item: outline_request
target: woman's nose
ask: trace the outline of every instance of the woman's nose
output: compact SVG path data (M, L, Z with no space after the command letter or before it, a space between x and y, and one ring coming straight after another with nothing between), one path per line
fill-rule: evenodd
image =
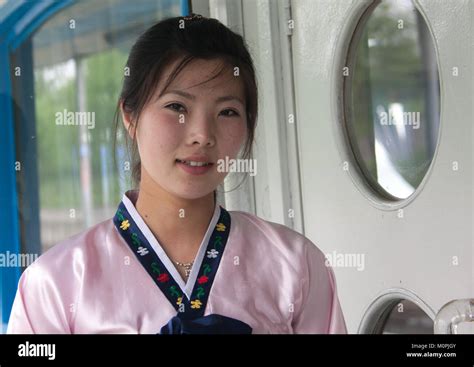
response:
M213 146L215 143L215 133L214 129L215 123L212 117L208 114L202 114L198 116L195 116L192 121L189 122L189 136L188 138L191 144L198 144L202 146Z

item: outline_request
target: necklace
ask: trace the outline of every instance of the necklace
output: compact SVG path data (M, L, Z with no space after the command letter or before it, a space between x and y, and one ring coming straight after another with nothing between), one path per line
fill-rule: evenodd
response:
M185 274L186 278L188 278L190 274L194 261L192 261L188 263L183 263L176 261L175 260L175 264L185 269Z

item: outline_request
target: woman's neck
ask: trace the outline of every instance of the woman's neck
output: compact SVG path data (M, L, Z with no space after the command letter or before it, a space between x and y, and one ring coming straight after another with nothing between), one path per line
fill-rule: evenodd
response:
M214 197L213 193L199 199L189 200L177 197L166 191L158 185L143 171L138 198L135 205L138 212L172 261L185 263L193 261L208 227L213 215L215 207Z

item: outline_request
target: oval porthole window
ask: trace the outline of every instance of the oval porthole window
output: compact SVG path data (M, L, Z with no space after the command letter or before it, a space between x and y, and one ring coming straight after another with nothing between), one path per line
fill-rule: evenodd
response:
M389 311L386 318L381 320L380 324L378 327L379 332L383 334L433 334L434 324L432 319L419 307L414 303L408 300L401 300Z
M440 91L438 67L433 38L423 17L410 0L389 0L381 2L363 19L355 33L348 60L350 73L345 86L345 104L346 117L345 126L350 146L359 167L372 189L385 198L393 201L405 199L412 195L419 186L426 174L433 160L438 139L440 115Z
M413 293L405 289L390 289L375 299L366 310L359 326L358 333L363 334L433 334L434 330L434 319L436 315L432 309L422 300Z

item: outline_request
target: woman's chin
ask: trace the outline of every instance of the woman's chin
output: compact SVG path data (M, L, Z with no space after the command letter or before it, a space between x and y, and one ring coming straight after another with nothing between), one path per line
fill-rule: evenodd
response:
M196 188L192 190L187 189L185 190L176 190L176 188L175 188L172 193L176 196L182 199L189 200L196 200L201 199L207 197L205 196L213 195L214 188L200 189Z

